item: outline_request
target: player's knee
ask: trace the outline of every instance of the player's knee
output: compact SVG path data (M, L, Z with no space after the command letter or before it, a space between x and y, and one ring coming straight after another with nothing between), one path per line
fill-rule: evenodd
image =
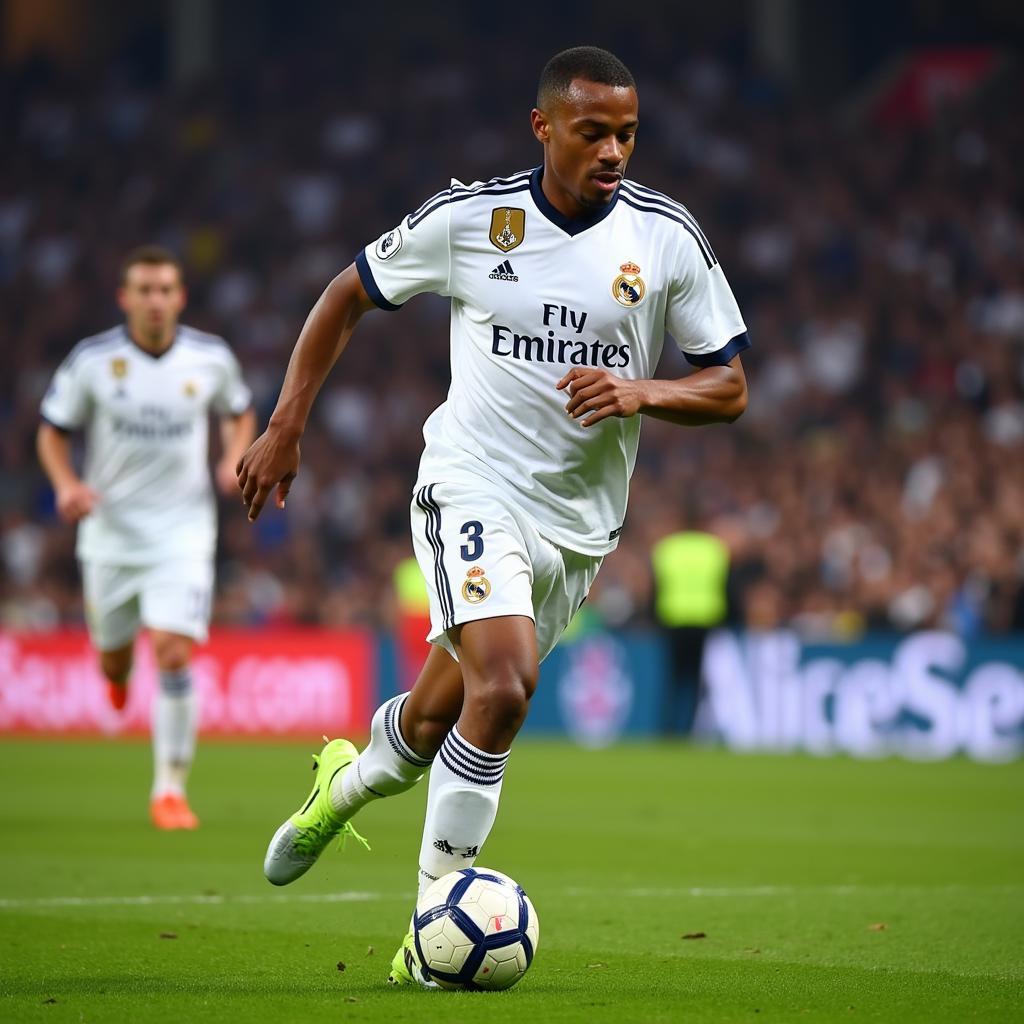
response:
M482 721L501 731L510 730L517 731L525 719L531 698L537 684L537 670L521 666L511 663L493 667L484 680L467 695L471 713L478 721Z
M191 654L192 643L188 638L171 634L154 634L153 639L154 656L158 667L161 671L168 672L179 671L188 666Z

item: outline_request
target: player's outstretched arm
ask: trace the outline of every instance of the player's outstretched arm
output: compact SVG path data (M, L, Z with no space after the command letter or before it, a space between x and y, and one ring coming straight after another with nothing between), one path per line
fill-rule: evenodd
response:
M557 390L565 390L569 396L565 412L588 428L610 416L623 417L644 414L681 425L695 426L721 422L733 422L744 412L747 402L746 380L738 355L726 365L706 367L684 378L672 380L630 380L617 377L605 370L573 368L556 385Z
M74 523L88 515L98 502L98 495L78 477L72 462L70 436L44 421L37 431L37 453L41 464L54 489L57 511L65 521Z
M271 492L276 488L276 505L282 509L292 481L298 472L300 457L299 443L314 400L328 373L343 350L363 313L374 307L361 284L356 267L352 264L329 284L309 314L291 356L277 404L266 429L238 461L236 473L250 522L257 518Z

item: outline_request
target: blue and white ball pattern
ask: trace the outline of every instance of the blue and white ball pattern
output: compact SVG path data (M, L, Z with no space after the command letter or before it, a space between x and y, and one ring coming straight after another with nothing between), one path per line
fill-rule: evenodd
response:
M535 909L521 886L508 876L491 869L475 867L449 873L431 884L417 903L414 925L416 951L425 975L443 988L497 990L510 988L523 977L532 962L539 939L539 922Z

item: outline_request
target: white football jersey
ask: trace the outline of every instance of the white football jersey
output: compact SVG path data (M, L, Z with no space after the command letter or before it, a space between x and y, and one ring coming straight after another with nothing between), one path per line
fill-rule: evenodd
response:
M698 366L723 365L749 346L746 329L730 287L700 227L686 208L655 191L625 180L608 206L589 216L572 220L559 213L541 192L542 167L509 176L467 186L454 182L357 255L356 262L364 288L379 307L393 311L419 292L451 296L451 384L447 399L427 420L418 487L451 479L483 479L507 491L534 520L542 534L560 546L586 554L602 554L614 547L623 522L640 429L640 417L606 419L587 429L563 410L568 397L554 386L570 367L599 367L626 379L652 378L668 331L689 361Z
M59 430L85 430L86 446L83 479L100 495L97 507L79 526L77 552L82 560L121 565L148 565L178 558L205 559L213 556L216 538L216 512L208 464L208 420L210 411L227 416L241 415L251 404L252 396L241 375L239 364L222 338L181 325L171 346L157 357L136 346L122 325L80 342L59 367L40 407L43 418Z

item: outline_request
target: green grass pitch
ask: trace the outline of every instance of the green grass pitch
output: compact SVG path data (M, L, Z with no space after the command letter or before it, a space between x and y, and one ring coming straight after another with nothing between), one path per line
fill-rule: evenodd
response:
M518 988L497 995L390 990L384 978L410 913L425 789L369 807L357 822L374 847L327 853L310 874L286 889L274 889L261 878L262 853L273 829L305 796L313 745L204 744L194 773L192 796L204 826L196 833L157 834L145 819L150 755L141 742L11 741L0 742L0 1021L97 1022L470 1022L841 1021L1024 1021L1024 763L989 767L960 760L938 764L747 756L674 745L628 745L592 752L553 742L521 741L510 760L500 817L480 863L506 871L525 886L538 907L542 937L532 970Z

